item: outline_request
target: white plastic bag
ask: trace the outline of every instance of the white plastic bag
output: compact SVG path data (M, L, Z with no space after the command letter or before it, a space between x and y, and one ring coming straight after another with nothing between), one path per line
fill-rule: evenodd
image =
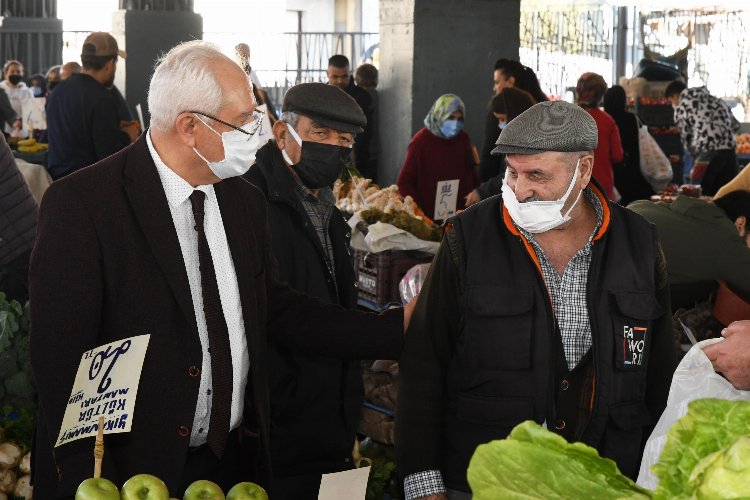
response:
M349 221L349 225L352 230L351 245L354 249L367 252L380 252L388 250L420 250L435 255L440 245L438 242L427 241L419 239L407 231L398 228L390 224L379 222L369 225L367 235L364 235L356 225L362 220L359 214L355 214Z
M402 302L404 305L408 304L411 300L419 294L431 265L430 263L426 263L422 264L418 264L409 269L399 283L399 289Z
M736 389L724 378L715 372L710 361L703 351L703 347L722 341L724 339L709 339L698 343L691 348L680 363L673 376L666 408L648 440L645 447L637 482L638 485L648 489L655 490L659 480L650 472L650 467L657 462L666 441L667 433L677 420L687 413L688 405L693 400L705 398L716 398L730 400L750 400L750 391L741 391Z
M646 125L639 126L639 139L640 167L642 175L649 183L656 192L663 190L673 179L673 170L669 159L664 153L661 148L649 132Z

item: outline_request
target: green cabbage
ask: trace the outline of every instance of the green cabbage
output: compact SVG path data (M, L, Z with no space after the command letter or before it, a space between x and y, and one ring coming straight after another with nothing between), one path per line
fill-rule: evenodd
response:
M621 474L612 460L601 458L596 450L581 443L568 443L564 438L545 429L532 421L527 421L515 427L507 439L495 441L479 446L471 459L468 470L468 480L475 500L490 500L505 499L509 500L538 499L553 500L595 498L600 500L631 499L651 499L650 492L637 486L634 482Z
M667 440L659 460L651 469L659 481L655 494L656 499L681 499L750 498L750 450L744 437L750 438L750 402L713 399L702 399L691 402L688 407L688 413L674 424L667 434ZM737 456L743 456L746 464L744 468L735 466ZM727 481L720 485L718 481Z

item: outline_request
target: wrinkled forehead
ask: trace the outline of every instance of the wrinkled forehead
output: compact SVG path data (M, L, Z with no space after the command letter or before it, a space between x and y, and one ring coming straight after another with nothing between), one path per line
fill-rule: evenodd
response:
M510 154L506 155L506 165L517 172L525 172L533 170L542 171L550 173L560 169L566 168L569 160L569 153L551 151L547 152L526 155L520 154Z

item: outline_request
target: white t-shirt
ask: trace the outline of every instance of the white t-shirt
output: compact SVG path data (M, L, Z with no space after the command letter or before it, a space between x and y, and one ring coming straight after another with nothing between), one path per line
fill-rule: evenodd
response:
M19 87L12 87L4 80L0 82L0 86L8 95L11 106L20 119L22 116L23 101L27 99L33 99L34 95L32 90L28 88L24 82L20 82ZM13 131L12 127L5 123L5 132L9 134ZM28 130L22 130L22 135L24 138L28 137Z

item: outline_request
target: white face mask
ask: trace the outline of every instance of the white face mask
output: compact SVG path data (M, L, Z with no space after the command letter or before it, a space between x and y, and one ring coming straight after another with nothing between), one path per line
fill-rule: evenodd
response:
M256 153L259 147L259 134L257 130L250 136L239 130L233 130L226 132L220 134L211 127L196 115L197 118L207 127L222 139L222 143L224 151L224 159L217 162L213 162L209 161L194 148L193 149L200 158L204 160L214 174L221 179L225 179L242 175L247 172L255 160ZM249 133L255 124L251 122L240 128Z
M514 222L523 229L533 234L542 233L553 229L570 220L570 213L579 201L582 191L579 191L577 198L565 214L561 214L563 207L575 186L578 179L580 159L579 157L574 173L567 191L560 199L552 201L531 201L522 203L518 201L514 192L507 183L508 175L507 171L502 188L502 196L504 204Z

